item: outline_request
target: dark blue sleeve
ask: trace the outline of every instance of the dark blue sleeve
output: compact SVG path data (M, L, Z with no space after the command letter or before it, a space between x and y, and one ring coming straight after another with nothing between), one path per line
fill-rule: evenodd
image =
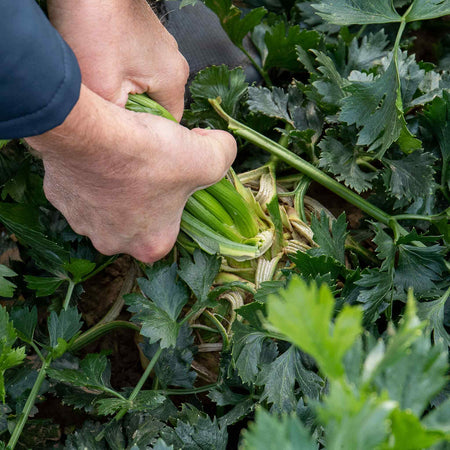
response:
M0 0L0 139L34 136L54 128L63 122L79 98L81 76L77 60L71 49L48 20L34 0Z

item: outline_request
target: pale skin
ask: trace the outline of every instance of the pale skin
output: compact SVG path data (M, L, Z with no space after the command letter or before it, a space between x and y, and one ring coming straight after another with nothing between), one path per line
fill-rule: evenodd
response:
M49 201L60 210L77 233L88 236L99 251L105 254L127 253L142 261L150 263L160 259L170 251L177 237L182 211L188 197L196 190L214 183L222 178L235 157L236 145L231 135L223 131L194 129L190 130L161 117L127 111L123 108L128 94L146 92L165 107L179 120L183 112L184 88L188 74L188 64L178 51L176 43L161 24L144 0L48 0L48 8L51 21L75 52L82 72L82 85L79 100L62 125L41 135L27 138L27 142L41 153L45 167L44 190Z

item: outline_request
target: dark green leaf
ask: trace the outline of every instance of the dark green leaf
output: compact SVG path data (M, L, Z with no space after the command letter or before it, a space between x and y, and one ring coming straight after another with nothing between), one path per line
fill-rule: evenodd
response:
M126 304L129 305L128 311L134 314L131 320L134 322L142 325L140 333L144 336L148 337L151 343L155 343L159 341L162 348L172 347L176 345L176 340L178 335L179 327L178 323L174 320L163 310L144 297L136 294L129 294L124 296Z
M5 393L4 374L6 370L22 363L26 355L25 352L25 347L17 347L13 348L17 335L12 322L10 319L5 307L0 307L0 397L3 403L5 402Z
M433 134L437 140L439 145L442 157L442 163L441 186L450 190L450 93L444 91L443 98L436 98L425 113L426 125L431 129Z
M254 27L260 23L262 19L268 11L262 7L250 10L245 16L238 7L234 5L231 0L204 0L204 2L218 17L224 30L225 30L231 40L236 46L240 47L245 36L252 31Z
M378 150L378 156L382 156L393 143L397 141L404 152L408 153L421 147L421 142L414 138L407 128L402 109L398 106L397 95L400 87L394 60L382 75L375 78L371 75L360 74L357 79L354 71L351 84L345 88L349 95L342 100L340 119L350 125L354 124L360 128L357 144L369 146L369 151Z
M419 303L417 307L417 315L422 321L428 320L427 328L430 333L433 332L434 342L442 341L446 346L450 346L450 336L444 325L444 317L445 305L448 300L450 293L450 289L438 300Z
M241 97L247 92L247 85L244 72L241 68L230 70L224 65L221 66L213 66L203 70L198 73L192 83L190 88L192 97L195 102L191 105L191 109L194 114L211 111L211 106L207 100L219 97L222 99L221 107L231 116L235 116ZM217 116L214 111L212 116L217 121Z
M107 450L107 447L103 439L101 441L97 441L96 438L101 431L103 430L103 426L98 422L94 423L90 421L86 421L81 429L76 431L72 434L67 437L65 444L65 450L84 450L88 449L103 450Z
M200 303L206 302L213 282L219 271L221 262L219 258L215 255L209 255L206 253L195 249L192 261L190 257L181 258L180 263L180 268L178 271L179 276L186 282Z
M138 283L143 293L162 311L166 313L174 322L178 317L182 308L187 302L189 298L189 294L185 285L177 279L177 268L176 264L168 265L165 263L158 263L146 269L146 274L148 278L139 278Z
M327 21L334 24L341 25L364 24L383 23L400 22L401 17L394 8L391 0L379 0L375 1L369 0L322 0L321 3L311 5L318 11L318 15Z
M450 14L450 5L448 0L414 0L411 10L408 13L406 17L406 21L409 22L413 21L431 19L443 16Z
M6 297L10 298L13 296L16 285L5 278L10 277L18 276L15 272L6 266L1 264L0 265L0 297Z
M28 275L24 275L24 279L27 283L27 287L32 290L36 290L36 297L40 297L52 295L59 287L65 280L58 277L41 277Z
M419 295L428 292L436 287L435 282L441 279L441 275L446 269L445 263L443 258L444 248L437 244L429 247L417 247L413 245L401 244L398 248L398 265L395 272L395 284L399 287L408 290L411 286L415 293Z
M280 21L273 26L269 27L265 34L264 38L267 54L263 56L263 65L265 69L276 67L286 69L295 72L299 71L301 67L297 57L296 45L306 51L317 48L320 40L320 34L315 31L303 30L297 25L288 27L284 21Z
M107 392L111 392L110 377L110 369L108 361L105 355L90 353L81 361L78 369L64 369L60 370L52 369L48 369L48 373L51 378L60 382L71 384L75 386Z
M325 168L334 175L338 181L343 181L349 187L360 193L372 188L372 181L378 176L378 172L365 172L359 167L358 162L359 152L355 149L350 149L337 140L331 137L326 137L320 142L319 146L322 150L320 159L319 166Z
M20 307L14 308L11 312L11 318L13 322L18 335L21 339L27 342L32 342L34 334L34 332L38 322L38 315L36 306L34 306L30 309L25 307Z
M71 258L69 262L65 263L63 267L67 271L72 274L73 280L76 283L80 282L82 279L84 277L94 270L96 266L96 264L90 261L83 259Z
M81 320L81 316L76 307L70 307L66 310L62 310L58 315L55 311L52 311L48 320L48 328L50 340L50 345L52 348L56 348L60 342L58 341L61 339L67 342L76 335L81 328L82 324Z
M434 187L434 170L433 165L435 161L435 157L430 153L426 153L418 150L398 160L394 160L383 158L383 161L387 167L383 174L384 181L391 194L399 199L405 199L410 201L417 197L430 195Z
M0 203L0 219L8 229L12 231L20 241L31 247L33 251L41 260L44 264L60 267L64 261L68 260L69 254L58 244L47 238L39 224L39 209L28 205L16 204Z
M340 275L344 275L346 270L345 267L334 258L325 255L313 256L299 250L296 254L291 254L289 257L292 262L296 265L296 271L307 281L312 281L317 279L318 277L329 274L332 280L336 280Z
M155 373L163 387L176 386L187 388L191 388L196 378L196 372L191 369L191 365L193 360L193 353L194 349L193 342L194 341L191 330L187 325L183 325L180 329L176 342L175 348L167 348L162 351L154 368ZM141 344L141 348L145 356L150 360L159 348L159 344L151 344L145 339L143 344Z
M362 37L360 45L357 38L353 39L348 47L348 61L346 67L346 74L350 74L352 70L357 70L361 71L366 70L370 70L375 66L380 64L382 58L386 56L386 48L388 44L388 39L383 29L374 34L370 33Z
M184 404L181 416L178 420L175 428L162 430L161 435L166 444L172 445L176 448L182 448L188 450L203 450L208 449L221 450L225 450L227 446L227 436L226 427L219 427L216 419L212 420L205 414L201 412L192 406Z
M304 427L299 419L295 415L278 417L270 414L261 408L256 411L255 422L250 424L248 430L244 431L242 450L316 450L317 446L312 440L308 432Z
M263 343L267 337L267 333L255 329L249 326L244 325L237 321L233 322L233 341L232 356L234 365L236 368L240 377L244 383L253 383L257 376L260 368L263 348Z
M306 369L302 362L300 353L293 345L290 348L262 370L258 377L257 382L258 385L264 386L264 390L262 395L261 400L267 400L279 412L290 412L295 411L297 402L296 396L294 391L295 383L299 384L302 394L310 399L318 399L321 390L324 384L323 380L315 373Z
M347 234L346 228L347 226L345 213L342 213L337 219L332 221L330 226L330 219L322 210L320 218L313 216L311 223L311 228L314 234L314 240L319 246L319 248L315 248L309 251L309 254L316 256L323 255L332 257L342 264L345 264L345 241Z

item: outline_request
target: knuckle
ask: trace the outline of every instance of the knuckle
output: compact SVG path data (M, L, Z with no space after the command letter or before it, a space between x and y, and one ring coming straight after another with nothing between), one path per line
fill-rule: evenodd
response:
M174 237L160 237L159 239L153 240L142 245L136 246L134 250L130 254L135 258L145 263L153 263L161 259L167 255L172 249L175 243L176 239L176 233Z

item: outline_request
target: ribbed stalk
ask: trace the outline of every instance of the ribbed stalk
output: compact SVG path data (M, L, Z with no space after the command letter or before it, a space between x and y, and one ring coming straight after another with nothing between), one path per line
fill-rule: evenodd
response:
M235 227L232 227L221 222L210 210L206 208L199 202L195 198L191 197L186 203L185 210L191 214L196 218L208 226L213 230L219 233L223 236L235 242L242 242L245 238L236 231Z
M250 238L255 236L259 231L258 223L256 217L253 215L248 206L241 196L227 180L223 179L221 181L207 188L206 191L218 200L231 217L239 232L245 237Z
M192 197L205 207L207 209L219 220L224 224L231 226L234 226L234 223L231 217L223 207L214 197L204 190L201 190L194 193Z

